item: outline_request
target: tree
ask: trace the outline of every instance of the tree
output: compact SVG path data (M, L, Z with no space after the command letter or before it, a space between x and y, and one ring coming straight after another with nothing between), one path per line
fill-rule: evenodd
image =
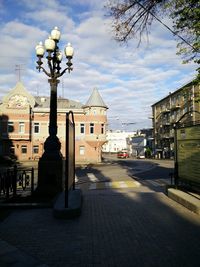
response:
M187 63L193 61L198 64L200 64L200 0L110 0L106 7L110 16L114 19L112 24L114 32L115 39L120 42L126 42L132 38L139 38L138 46L141 44L143 34L148 36L153 20L157 20L172 32L178 38L177 49L177 54L182 55L184 59L182 63ZM166 15L173 19L173 30L163 23L159 17ZM200 81L200 66L198 69L198 78Z

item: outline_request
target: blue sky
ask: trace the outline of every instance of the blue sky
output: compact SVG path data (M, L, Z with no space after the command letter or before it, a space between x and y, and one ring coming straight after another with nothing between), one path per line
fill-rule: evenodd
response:
M16 65L20 65L21 71L21 80L29 92L34 95L44 95L49 96L49 85L45 74L37 72L36 68L35 46L40 41L44 41L55 26L59 27L62 35L59 45L62 51L68 42L72 43L75 52L73 62L74 71L70 74L66 73L61 80L58 90L58 95L85 103L89 97L93 88L97 88L109 108L108 112L109 128L116 129L133 130L151 127L151 105L194 78L196 66L192 64L182 65L180 57L176 55L176 46L177 42L172 34L160 24L155 22L152 26L148 41L144 40L138 49L138 40L131 40L127 45L121 45L112 38L111 21L106 15L104 7L106 1L92 0L75 0L71 1L61 0L50 0L46 1L38 0L0 0L0 30L1 34L0 51L0 98L13 88L18 80ZM130 123L136 123L122 128L122 123ZM170 26L170 22L167 18L163 21Z

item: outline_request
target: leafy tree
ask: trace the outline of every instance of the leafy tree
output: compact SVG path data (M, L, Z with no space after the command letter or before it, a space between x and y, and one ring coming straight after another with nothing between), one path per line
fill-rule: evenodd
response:
M153 20L157 20L172 32L178 39L177 50L177 54L182 55L184 59L183 63L187 63L193 61L198 64L200 64L200 0L110 0L106 6L109 15L114 19L112 24L116 40L120 42L125 42L132 38L139 38L138 46L139 45L144 34L148 36ZM163 23L159 17L166 16L172 18L173 24L173 29L170 29L167 25ZM200 66L198 69L198 78L200 81Z

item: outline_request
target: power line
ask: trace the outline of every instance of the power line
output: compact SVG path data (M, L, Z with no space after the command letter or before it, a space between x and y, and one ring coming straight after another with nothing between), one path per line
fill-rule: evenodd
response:
M170 31L174 35L178 37L189 46L196 52L199 53L199 51L192 45L186 40L181 36L174 31L168 26L164 23L156 16L149 10L147 10L147 8L137 1L136 1L138 5L140 5L146 12L150 12L148 13L150 14L160 23Z

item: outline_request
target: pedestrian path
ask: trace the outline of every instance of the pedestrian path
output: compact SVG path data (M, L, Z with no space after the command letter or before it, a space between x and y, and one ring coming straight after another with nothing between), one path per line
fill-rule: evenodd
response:
M76 185L97 188L101 184L108 188L112 186L118 186L123 189L113 189L83 191L83 205L80 217L75 219L58 220L53 215L51 208L35 209L20 209L13 210L0 223L0 267L61 267L65 266L72 267L109 267L147 267L151 266L174 267L178 266L191 267L199 267L200 243L200 224L199 215L187 210L186 208L170 199L157 188L169 180L154 176L152 180L147 176L140 180L140 184L130 177L122 172L107 173L103 172L94 172L89 178L86 172L82 175L76 175ZM135 185L138 183L138 188L126 189L128 185Z
M170 184L170 180L162 179L154 179L156 180L150 179L146 179L141 181L141 183L135 180L130 180L110 181L106 181L92 173L87 173L87 176L81 177L75 177L76 187L77 189L81 188L81 184L85 184L85 188L89 190L108 189L118 189L133 188L141 186L149 186L158 187L165 186L169 184Z
M5 266L12 267L16 266L36 267L48 267L48 265L41 263L37 260L37 259L14 246L13 246L5 241L0 239L0 266L4 267Z
M132 180L108 181L104 179L101 177L99 177L92 173L87 173L87 176L83 177L77 177L77 174L75 177L76 187L77 189L81 188L81 184L85 184L85 188L86 188L89 190L108 189L114 189L131 188L138 187L141 185L138 181Z
M139 182L135 181L115 181L113 182L106 182L92 183L90 184L88 189L90 190L101 189L115 189L130 188L139 187L141 184Z

